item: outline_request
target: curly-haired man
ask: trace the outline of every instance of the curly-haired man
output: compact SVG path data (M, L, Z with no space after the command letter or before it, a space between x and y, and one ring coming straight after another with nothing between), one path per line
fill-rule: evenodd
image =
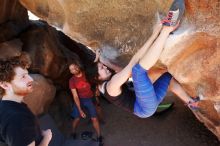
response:
M15 57L5 60L0 60L0 96L2 99L0 102L0 141L10 146L33 146L38 145L43 146L47 146L52 138L52 134L50 129L43 131L41 131L36 117L34 115L23 101L24 96L25 96L32 92L33 88L32 87L33 80L28 73L27 68L29 66L28 62L20 57Z

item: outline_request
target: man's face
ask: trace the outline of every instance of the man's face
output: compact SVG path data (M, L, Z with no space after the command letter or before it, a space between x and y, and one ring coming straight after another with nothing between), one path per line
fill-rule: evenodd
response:
M25 96L33 91L33 84L32 86L33 81L32 77L29 75L27 70L20 67L17 67L14 69L15 73L14 79L10 82L11 86L12 91L13 89L14 94L21 96Z
M73 64L72 63L69 67L70 73L74 75L77 75L81 73L80 69L77 65Z

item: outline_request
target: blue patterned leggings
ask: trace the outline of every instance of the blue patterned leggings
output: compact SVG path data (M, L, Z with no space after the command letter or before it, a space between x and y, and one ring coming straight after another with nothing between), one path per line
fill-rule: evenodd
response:
M136 64L132 69L132 75L136 99L134 106L134 114L138 116L138 117L145 118L149 117L154 114L158 106L165 96L167 92L168 87L172 78L172 76L171 74L167 72L160 76L159 79L156 80L154 84L152 84L152 83L148 76L148 72L138 64Z

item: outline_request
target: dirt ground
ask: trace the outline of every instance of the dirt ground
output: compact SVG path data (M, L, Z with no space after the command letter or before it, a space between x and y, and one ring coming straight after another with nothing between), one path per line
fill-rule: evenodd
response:
M178 99L172 96L166 97L166 101L174 101L175 105L173 109L161 115L155 115L149 118L145 119L141 119L134 116L120 109L113 105L108 103L104 100L101 101L105 116L105 124L101 124L102 134L104 137L104 146L220 146L220 142L218 140L203 124L198 121L190 110ZM89 131L94 131L91 124L88 119L81 121L79 127L78 132ZM79 139L80 138L80 134L78 134Z

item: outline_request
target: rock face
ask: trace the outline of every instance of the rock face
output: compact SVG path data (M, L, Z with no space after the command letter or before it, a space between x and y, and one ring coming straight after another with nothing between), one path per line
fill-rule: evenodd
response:
M63 74L64 70L68 68L66 64L65 54L64 54L62 50L64 50L62 45L60 44L58 39L58 35L55 29L42 22L33 22L28 29L28 30L20 35L20 39L21 39L23 43L23 47L22 50L26 52L30 55L32 62L31 67L31 71L39 73L54 80L58 79Z
M4 42L0 44L0 59L3 59L14 56L20 56L21 54L22 46L23 44L20 39L15 39L13 40Z
M125 0L121 1L103 1L99 0L91 1L88 0L84 1L59 1L55 0L39 1L35 0L33 1L23 0L19 0L25 7L38 16L52 25L60 28L62 31L73 39L85 45L93 48L100 47L107 47L109 46L117 49L124 55L123 58L127 57L128 61L130 55L135 51L140 48L142 44L146 41L151 31L151 26L154 21L156 12L159 5L156 1L146 1L148 0L140 1ZM168 1L163 5L167 5L172 1ZM121 65L128 63L125 60ZM116 63L117 65L122 61L117 61Z
M108 52L107 56L110 60L110 61L118 66L125 66L133 53L142 46L142 45L147 39L151 31L151 27L154 22L156 11L160 9L167 9L167 6L172 2L171 0L167 1L162 5L156 1L138 1L140 2L132 1L109 2L99 1L85 1L80 3L76 1L68 2L52 0L44 1L33 1L21 0L20 2L28 9L34 13L41 18L45 20L50 24L59 28L66 34L73 39L80 42L87 46L94 48L100 47L105 48L110 48L114 51L116 47L116 54L110 56Z
M0 26L0 42L2 42L13 39L15 37L27 27L29 22L28 20L28 16L27 11L17 0L1 0L0 5Z
M35 73L39 73L52 80L56 84L62 85L63 87L67 87L68 80L70 77L70 73L68 67L68 61L74 59L79 59L79 57L84 61L89 60L88 56L92 56L86 48L80 48L79 44L71 40L66 36L60 32L56 32L58 31L44 22L38 22L32 21L29 26L28 29L19 36L23 44L22 51L27 52L30 56L32 63L30 68L31 72Z
M94 49L98 47L111 52L106 54L106 58L110 63L120 67L126 65L131 56L140 48L150 35L152 26L156 19L156 12L163 14L167 11L172 1L146 0L126 0L116 1L88 0L80 1L74 0L70 1L48 0L20 0L21 4L36 15L50 24L59 28L67 35L73 39L78 41ZM220 138L219 128L212 127L219 127L220 121L215 109L219 109L220 95L220 15L220 4L219 0L200 1L194 0L185 0L186 8L185 16L180 27L174 34L169 37L163 53L160 58L160 63L167 68L182 85L191 96L198 96L213 103L201 107L208 109L206 114L201 114L205 117L209 114L216 118L198 118L203 122ZM199 113L194 113L198 115Z

